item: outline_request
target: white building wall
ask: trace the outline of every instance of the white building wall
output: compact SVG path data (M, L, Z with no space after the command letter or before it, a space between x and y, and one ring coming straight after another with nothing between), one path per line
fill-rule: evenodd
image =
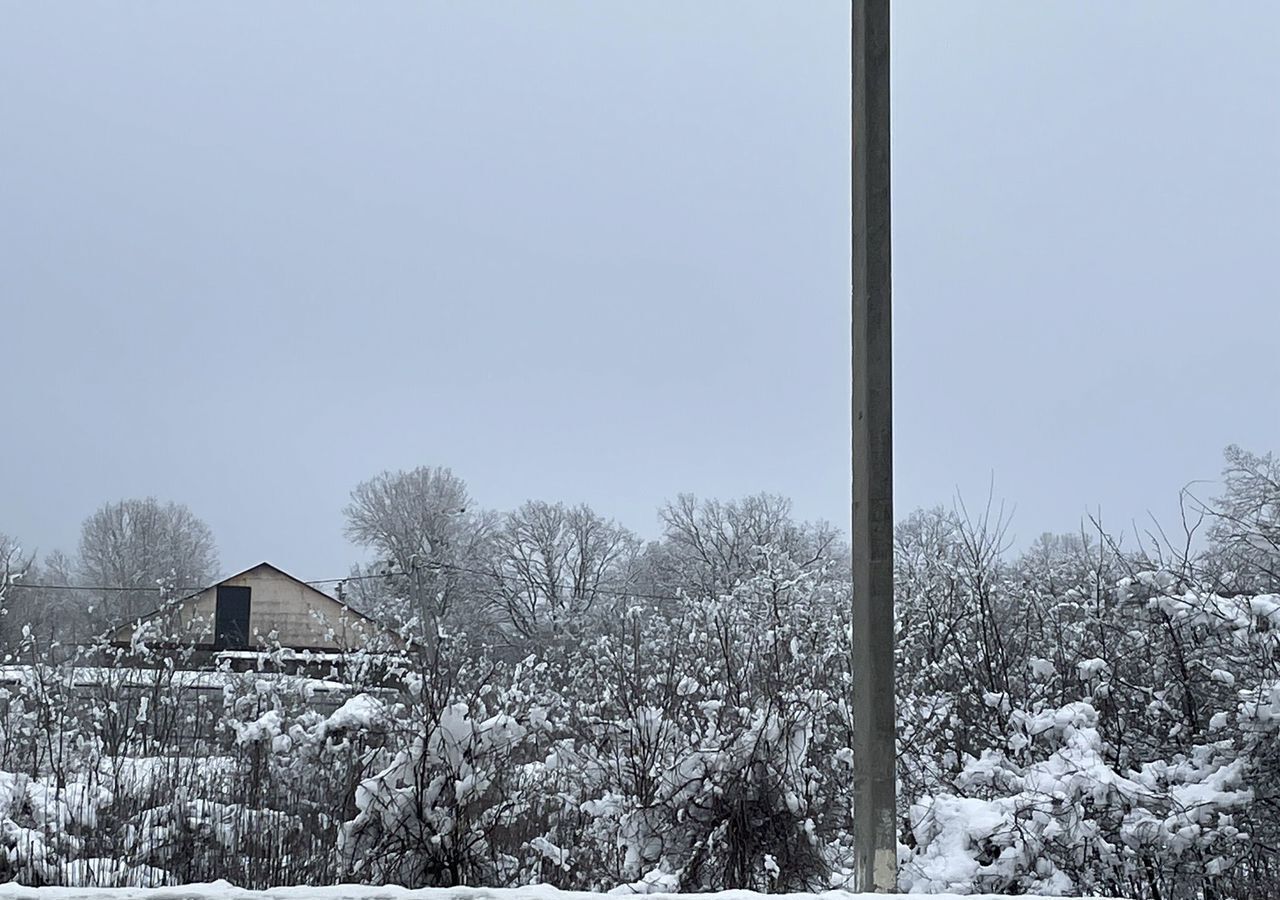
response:
M365 645L377 628L321 592L299 582L267 565L261 565L219 583L223 585L250 587L250 638L252 646L264 648L278 644L287 647L339 651L356 649ZM154 621L153 641L163 634L184 643L213 644L217 593L215 585L195 594L172 612ZM117 630L116 641L129 641L134 627L130 625Z

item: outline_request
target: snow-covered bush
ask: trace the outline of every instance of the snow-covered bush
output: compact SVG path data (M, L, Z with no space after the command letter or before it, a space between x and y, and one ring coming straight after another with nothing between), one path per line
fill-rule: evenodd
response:
M613 863L597 879L639 882L656 869L686 890L743 887L774 889L826 886L828 874L841 866L836 849L848 825L849 767L837 761L849 744L848 691L847 594L778 556L761 562L761 573L719 599L690 600L677 617L635 604L619 610L612 626L570 656L573 679L562 689L573 701L565 706L573 749L559 752L559 764L580 771L579 808L614 824L613 848L597 845L592 857Z
M1122 554L1106 537L1044 538L1019 558L1008 560L999 551L999 530L937 511L915 516L900 529L898 546L900 771L903 805L903 885L918 890L1075 893L1154 898L1266 896L1277 875L1275 798L1280 777L1271 722L1279 605L1268 595L1225 596L1183 558L1170 567L1139 554Z
M443 533L467 539L467 578L449 576L446 546L428 575L408 553L385 588L399 598L409 652L406 661L356 657L303 675L289 674L299 661L278 647L255 672L209 671L142 628L129 651L53 652L31 633L14 639L24 664L5 668L0 699L0 875L34 884L155 884L223 878L248 886L354 881L415 885L527 885L638 892L743 888L776 891L848 886L852 780L848 558L827 527L794 525L777 497L721 505L684 498L664 510L665 537L645 550L617 527L583 513L581 534L561 507L529 505L504 533L495 564L484 563L484 533L452 533L462 518L448 518ZM1044 536L1020 555L1007 554L1000 521L935 510L911 515L899 529L896 559L901 883L914 891L1091 894L1150 900L1262 900L1280 879L1280 595L1262 589L1266 554L1253 553L1247 592L1230 591L1224 565L1250 547L1252 519L1232 518L1232 551L1203 566L1187 553L1126 553L1105 535Z

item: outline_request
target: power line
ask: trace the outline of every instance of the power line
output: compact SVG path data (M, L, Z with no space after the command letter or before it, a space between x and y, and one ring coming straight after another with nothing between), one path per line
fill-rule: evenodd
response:
M20 581L9 582L9 588L116 593L163 593L160 587L142 588L33 583ZM424 569L449 571L488 578L506 586L537 588L541 585L506 574L447 563L438 562L422 564ZM688 600L688 595L655 593L598 587L590 591L591 595L622 599L645 600L660 602L684 602ZM395 577L409 577L413 572L388 572L384 573L369 573L322 579L307 580L302 583L315 587L323 585L382 580L388 580ZM187 587L173 588L173 592L182 592L181 600L214 585L206 585L201 587Z
M7 583L7 588L52 590L99 592L161 593L162 589L158 587L91 586L85 585L51 584L24 582L19 580ZM204 588L187 588L174 588L175 591L187 591L196 592Z
M161 587L134 587L33 583L18 580L10 582L8 588L40 590L93 592L102 593L164 593ZM429 563L422 565L424 569L449 571L489 578L505 585L513 584L522 587L538 586L502 573L471 568L448 563ZM661 594L600 588L596 588L590 592L598 596L608 596L625 599L636 599L669 602L681 602L688 598L675 594ZM309 586L315 586L390 579L399 576L407 576L412 573L389 572L385 573L370 573L304 581ZM207 585L203 587L178 587L170 590L188 595L207 589Z
M529 587L531 583L497 572L477 569L446 563L429 563L422 566L426 569L443 570L474 575L489 578L504 584L513 583L523 587ZM615 590L604 588L595 588L591 593L600 596L609 596L625 599L644 599L656 601L681 602L688 598L679 595L671 594L656 594L643 592ZM312 585L383 579L412 573L370 573L342 578L326 579L305 582Z

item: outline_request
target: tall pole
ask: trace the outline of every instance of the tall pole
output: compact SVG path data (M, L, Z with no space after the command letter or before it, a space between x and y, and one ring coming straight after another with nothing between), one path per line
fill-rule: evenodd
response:
M858 891L896 891L896 732L894 666L893 542L890 169L889 0L854 0L852 19L852 205L853 209L852 380L853 709L855 886Z

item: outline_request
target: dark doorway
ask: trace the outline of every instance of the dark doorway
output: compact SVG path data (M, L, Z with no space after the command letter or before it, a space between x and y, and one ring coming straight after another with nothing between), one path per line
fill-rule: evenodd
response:
M248 649L250 630L249 630L251 595L251 588L239 586L219 586L216 593L215 638L214 643L216 649Z

